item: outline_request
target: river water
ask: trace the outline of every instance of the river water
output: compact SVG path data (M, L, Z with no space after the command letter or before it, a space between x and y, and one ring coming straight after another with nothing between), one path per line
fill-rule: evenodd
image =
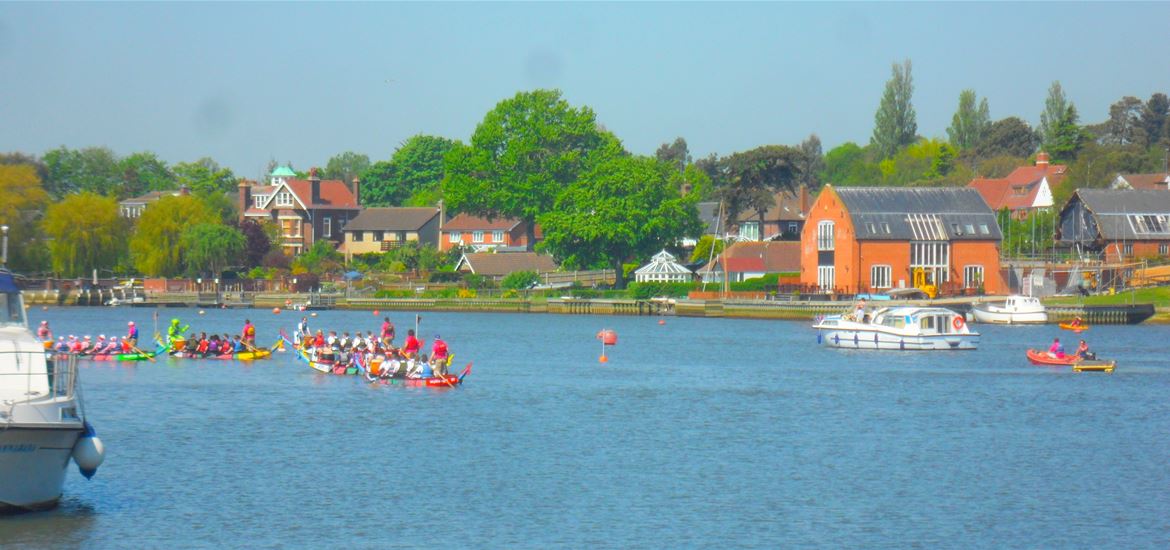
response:
M461 365L474 360L473 373L458 390L368 386L356 378L315 374L286 354L253 363L161 359L156 363L88 364L81 371L88 415L107 447L107 460L91 482L71 469L58 510L0 519L0 548L151 548L294 547L339 548L757 547L1164 548L1170 543L1170 367L1165 326L1098 326L1085 333L1100 354L1120 360L1116 374L1083 373L1029 366L1022 353L1061 334L1055 327L978 327L984 334L980 350L969 352L851 352L818 347L808 322L667 318L534 315L423 313L419 328L426 341L441 332ZM151 310L131 308L33 308L29 321L49 320L57 334L123 333L128 319L152 333ZM273 340L280 326L292 330L298 316L254 310L163 309L159 327L177 313L196 330L236 332L248 316L257 324L260 342ZM377 330L382 317L366 312L326 311L309 320L314 328ZM598 329L613 328L620 337L602 364ZM414 322L414 312L389 312L401 338Z

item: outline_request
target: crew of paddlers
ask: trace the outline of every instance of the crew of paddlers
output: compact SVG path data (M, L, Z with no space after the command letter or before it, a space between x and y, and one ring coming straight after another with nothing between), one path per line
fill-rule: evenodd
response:
M298 324L296 334L298 347L315 363L328 366L340 366L366 372L370 377L387 378L427 378L446 375L451 357L447 344L436 334L433 341L430 354L424 353L425 342L419 339L413 329L408 330L403 346L397 347L394 343L396 332L394 324L386 317L377 336L371 331L342 332L317 330L313 333L308 327L308 318L303 318Z

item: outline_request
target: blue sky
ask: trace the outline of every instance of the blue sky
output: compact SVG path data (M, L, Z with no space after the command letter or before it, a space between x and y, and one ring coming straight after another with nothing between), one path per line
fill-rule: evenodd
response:
M271 158L305 169L348 149L386 160L405 138L420 132L467 140L488 109L516 92L543 87L561 89L572 104L586 106L635 153L651 154L661 143L685 136L694 155L725 154L766 144L795 144L815 131L828 149L846 141L867 142L882 89L893 62L911 58L920 135L944 137L961 90L968 87L989 100L993 119L1016 115L1036 125L1050 82L1059 80L1087 123L1106 119L1109 104L1126 94L1146 99L1154 92L1170 92L1169 3L1101 4L1073 3L761 3L739 4L679 3L415 3L1 4L0 9L0 150L40 154L55 147L108 146L121 155L149 149L171 163L209 156L244 176L257 177Z

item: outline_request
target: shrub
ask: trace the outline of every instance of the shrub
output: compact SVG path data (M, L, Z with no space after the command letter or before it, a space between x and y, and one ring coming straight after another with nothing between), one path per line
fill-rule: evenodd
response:
M502 281L501 288L506 289L528 289L540 283L540 277L535 271L519 271L508 274Z

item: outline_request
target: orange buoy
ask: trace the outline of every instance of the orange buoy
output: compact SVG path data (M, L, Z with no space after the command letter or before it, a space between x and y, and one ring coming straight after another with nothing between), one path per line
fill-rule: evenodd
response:
M666 321L662 319L661 318L658 322L659 325L665 325L666 323Z
M617 341L617 336L616 332L610 329L603 329L597 333L597 338L602 341L603 345L607 345L611 346L616 345Z
M372 312L374 316L378 316L379 315L379 311L375 309L375 310Z
M273 314L279 314L281 313L281 309L278 307L274 307L273 310Z
M604 354L600 356L599 361L601 363L606 363L608 360L607 356L605 356Z
M285 304L286 307L292 305L291 299L286 299Z

